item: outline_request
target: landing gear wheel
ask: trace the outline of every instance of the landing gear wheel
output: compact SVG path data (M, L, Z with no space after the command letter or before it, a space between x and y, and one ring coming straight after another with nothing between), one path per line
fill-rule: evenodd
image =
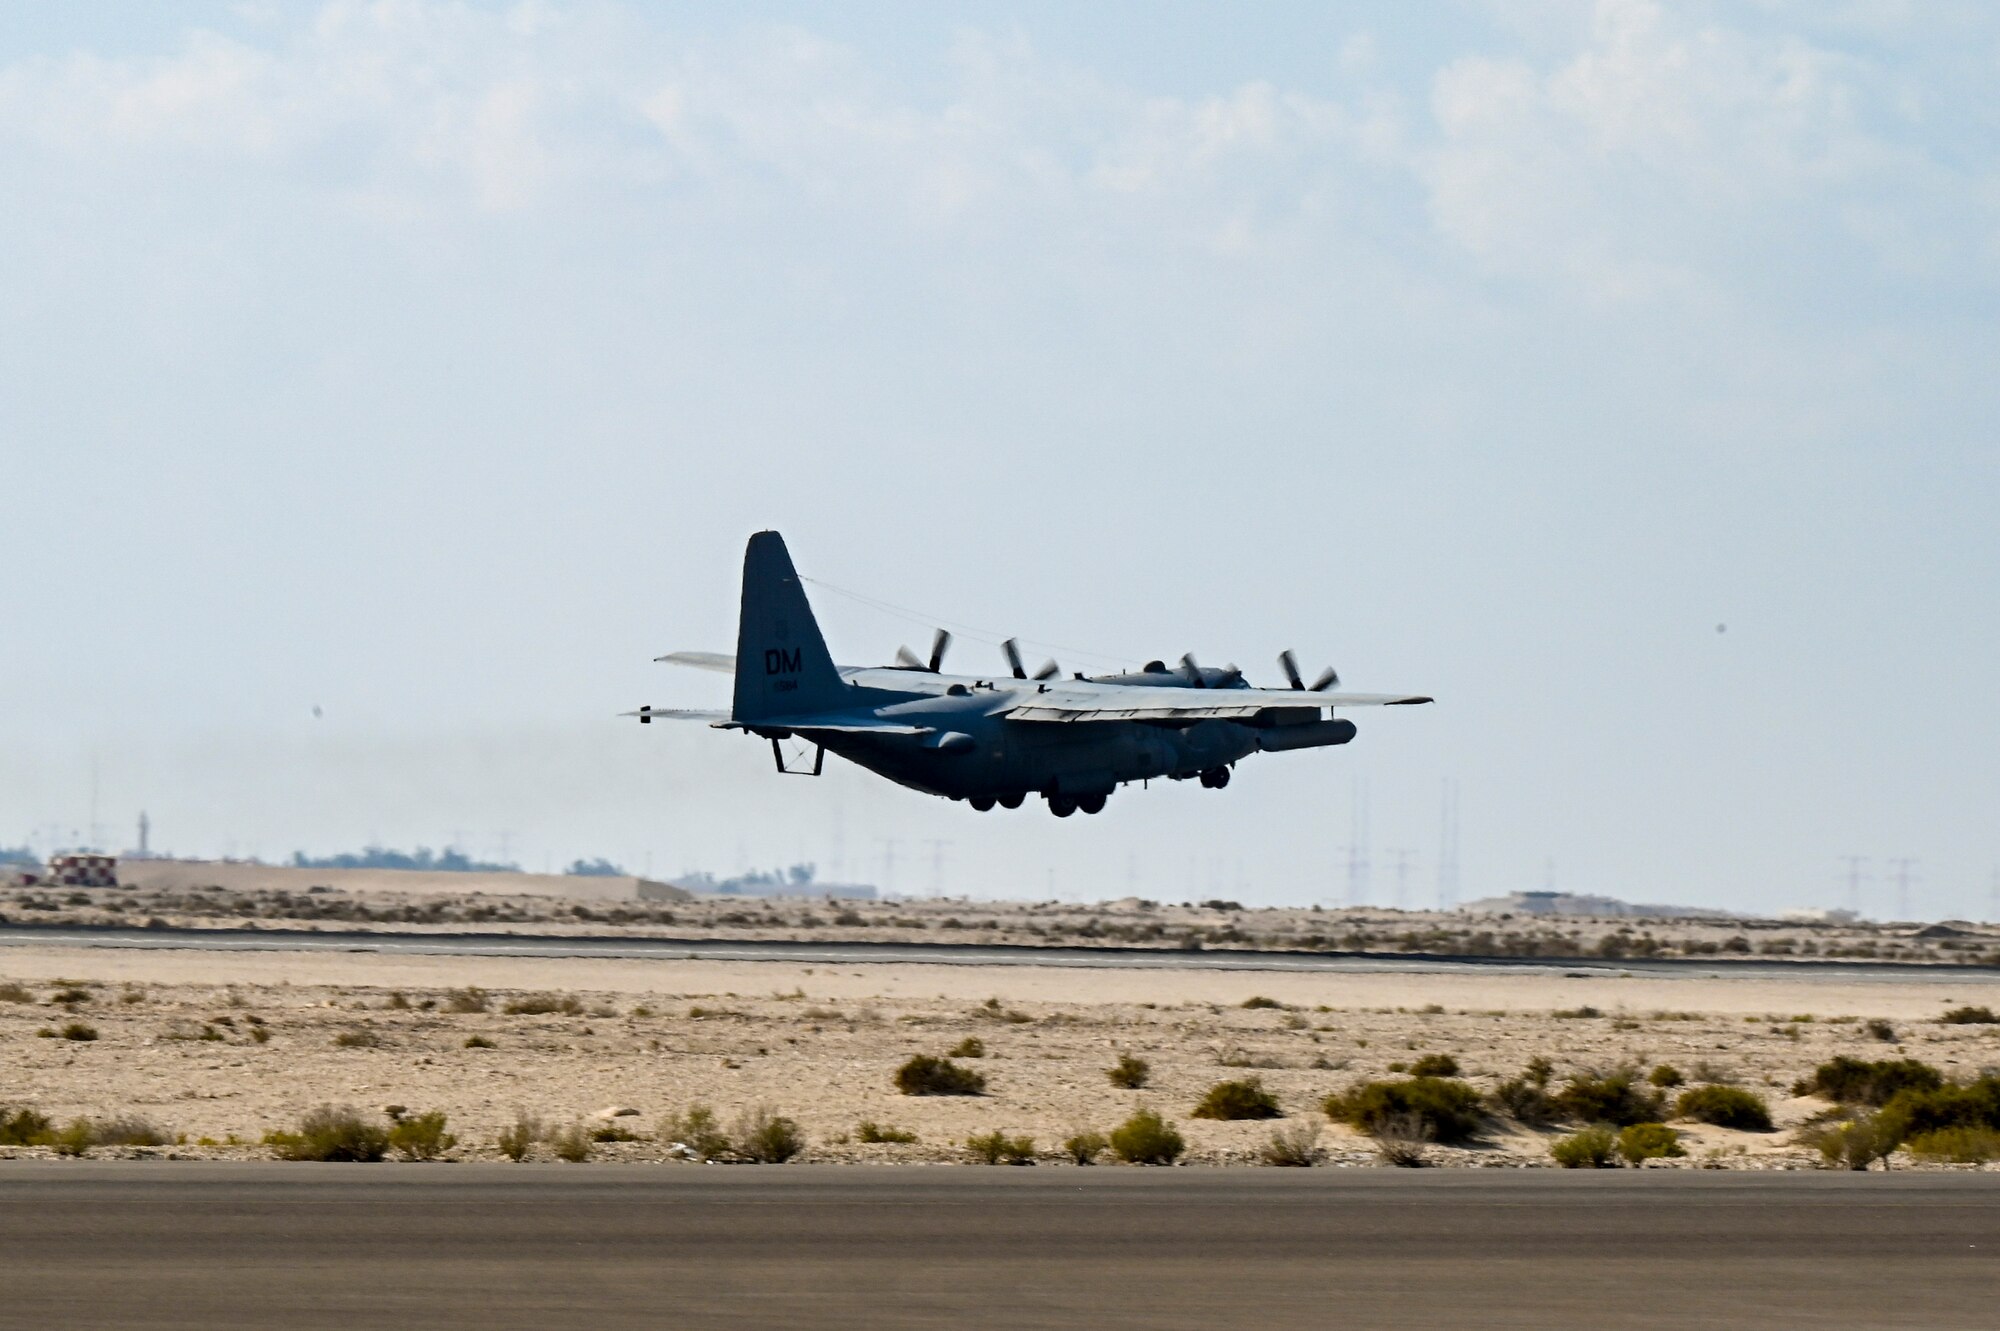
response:
M1048 796L1048 810L1058 818L1066 818L1072 815L1077 809L1077 803L1072 797L1058 794Z
M998 802L1001 807L1011 810L1020 808L1026 796L1019 792L998 796Z
M1082 812L1088 815L1094 815L1099 813L1105 808L1106 796L1102 794L1090 794L1078 797L1077 806Z
M980 812L986 812L994 808L996 802L993 796L973 796L968 798L968 802L973 809Z
M1231 777L1230 771L1226 766L1206 770L1200 773L1199 779L1204 788L1219 789L1224 788L1229 784Z

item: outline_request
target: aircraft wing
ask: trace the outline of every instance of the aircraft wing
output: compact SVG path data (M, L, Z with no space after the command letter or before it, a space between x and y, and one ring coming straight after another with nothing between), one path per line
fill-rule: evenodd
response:
M1157 688L1111 685L1070 684L1032 693L1023 692L1018 703L1004 715L1010 720L1036 722L1151 720L1246 719L1269 709L1287 709L1424 704L1434 700L1420 695L1339 693L1284 689L1231 689Z
M671 653L655 659L656 661L722 673L734 674L735 668L735 655L728 653L684 651Z

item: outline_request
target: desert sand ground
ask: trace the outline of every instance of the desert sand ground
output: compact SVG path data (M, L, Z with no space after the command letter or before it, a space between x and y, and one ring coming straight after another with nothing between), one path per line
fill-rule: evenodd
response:
M1032 1137L1046 1164L1079 1128L1109 1129L1144 1104L1180 1125L1192 1164L1255 1163L1273 1123L1196 1121L1188 1113L1214 1081L1255 1075L1280 1099L1290 1123L1317 1124L1329 1164L1376 1165L1373 1144L1317 1112L1324 1095L1429 1053L1453 1054L1472 1083L1485 1090L1540 1055L1568 1072L1670 1062L1693 1079L1729 1080L1768 1096L1779 1131L1755 1134L1681 1122L1690 1167L1812 1168L1818 1156L1790 1141L1791 1131L1826 1105L1788 1094L1791 1082L1833 1054L1918 1057L1958 1076L2000 1063L2000 1026L1938 1023L1947 1007L1994 1000L1992 988L1966 979L1570 976L1558 971L1324 974L875 965L100 950L33 945L0 950L0 1079L0 1104L32 1105L55 1119L141 1114L181 1141L155 1155L262 1158L259 1137L323 1103L445 1111L460 1140L453 1157L497 1159L496 1135L524 1112L554 1124L619 1122L643 1139L599 1145L599 1159L672 1159L661 1118L695 1103L712 1105L724 1122L759 1105L799 1121L810 1160L964 1162L966 1137L995 1130ZM984 1044L985 1096L907 1097L894 1090L892 1073L912 1053L944 1054L972 1037ZM1553 1133L1497 1124L1481 1146L1431 1150L1435 1164L1545 1166ZM1150 1062L1150 1085L1120 1090L1104 1074L1122 1052ZM915 1133L911 1144L861 1144L856 1130L865 1120ZM533 994L573 1000L574 1012L506 1013L505 1007ZM455 992L485 990L487 1011L452 1011ZM39 1035L73 1022L96 1029L89 1042ZM1893 1042L1869 1035L1866 1019L1890 1022Z

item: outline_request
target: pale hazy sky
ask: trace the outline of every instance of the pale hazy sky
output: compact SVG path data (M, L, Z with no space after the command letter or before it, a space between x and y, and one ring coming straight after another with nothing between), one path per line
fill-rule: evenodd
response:
M1564 4L1498 6L145 4L23 7L0 32L0 842L64 840L96 810L119 843L142 806L169 850L244 854L455 842L539 866L600 854L658 874L843 857L849 875L912 891L930 888L935 841L952 891L1338 900L1356 782L1367 783L1375 901L1392 897L1391 850L1413 850L1412 899L1431 898L1442 780L1461 783L1465 895L1542 885L1760 909L1840 901L1838 854L1872 856L1871 909L1887 910L1886 860L1913 856L1922 914L1984 914L2000 845L2000 450L2000 10L1972 3ZM1439 705L1366 716L1349 748L1251 760L1228 791L1127 789L1100 818L978 814L837 768L819 782L777 777L755 741L612 718L637 703L713 705L725 682L650 663L668 649L731 647L743 537L779 527L805 574L890 602L1124 663L1189 651L1275 683L1278 649L1337 664L1350 686L1431 691ZM837 660L879 663L929 630L819 592ZM968 637L955 663L999 659Z

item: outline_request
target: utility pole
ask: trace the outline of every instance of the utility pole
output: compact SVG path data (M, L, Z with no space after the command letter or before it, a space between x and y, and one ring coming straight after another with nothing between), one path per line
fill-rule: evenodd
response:
M1911 910L1910 889L1913 878L1911 871L1913 865L1919 862L1916 858L1902 857L1888 861L1896 867L1893 877L1897 887L1896 903L1897 919L1906 921L1912 918Z
M1869 876L1864 867L1868 862L1868 857L1850 854L1839 857L1846 863L1847 869L1846 877L1847 889L1845 906L1847 910L1859 917L1861 913L1861 884Z

